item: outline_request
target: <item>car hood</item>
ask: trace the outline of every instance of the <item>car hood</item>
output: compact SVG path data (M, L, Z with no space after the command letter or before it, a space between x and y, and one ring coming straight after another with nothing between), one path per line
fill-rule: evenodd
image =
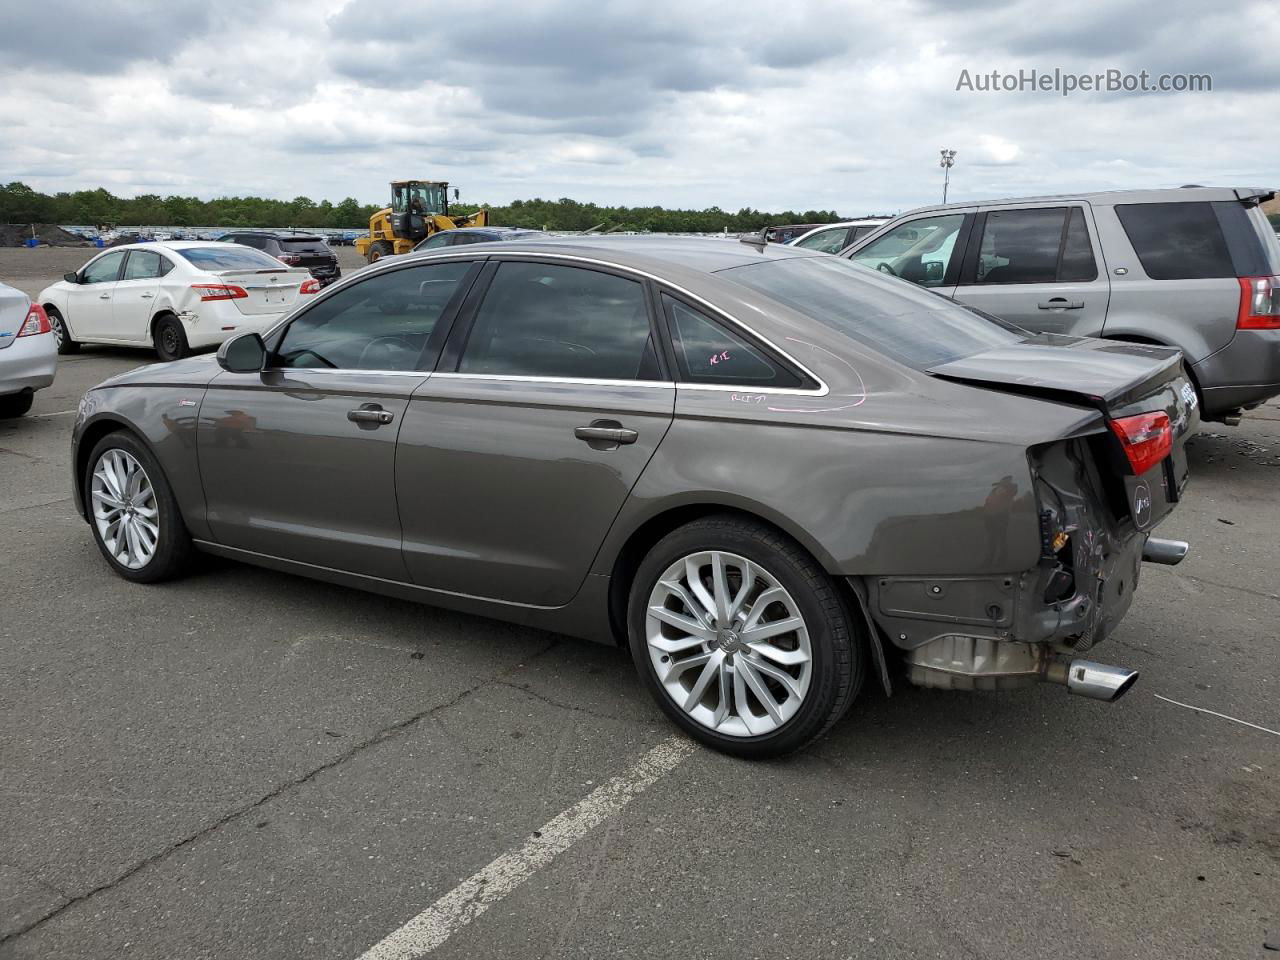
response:
M1035 395L1072 397L1090 405L1112 411L1151 394L1153 388L1179 375L1182 354L1174 348L1042 333L1019 342L930 367L927 372L933 376Z
M165 363L154 363L138 367L116 375L97 385L94 389L132 385L205 386L222 371L214 354L207 354Z

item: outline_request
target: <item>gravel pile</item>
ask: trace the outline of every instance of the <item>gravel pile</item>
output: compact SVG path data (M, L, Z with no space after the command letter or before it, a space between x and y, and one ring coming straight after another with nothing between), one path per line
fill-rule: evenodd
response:
M24 246L28 238L32 236L32 227L43 245L65 247L89 247L90 242L54 224L38 223L36 224L0 224L0 247L19 247Z

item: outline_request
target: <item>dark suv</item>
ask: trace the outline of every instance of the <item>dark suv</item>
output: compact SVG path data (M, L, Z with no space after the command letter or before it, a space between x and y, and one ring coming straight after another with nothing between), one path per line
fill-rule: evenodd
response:
M236 243L261 250L288 265L306 267L322 287L337 280L341 275L337 258L321 236L281 233L266 231L240 231L226 234L219 238L223 242Z

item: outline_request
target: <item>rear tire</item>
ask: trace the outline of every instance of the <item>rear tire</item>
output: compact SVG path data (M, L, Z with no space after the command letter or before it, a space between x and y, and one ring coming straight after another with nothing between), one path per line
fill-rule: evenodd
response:
M117 431L100 438L88 457L83 483L86 510L95 541L107 562L118 575L133 582L150 583L175 577L187 568L194 549L172 490L157 460L136 436L126 431Z
M184 328L179 320L170 314L157 320L154 330L153 341L156 353L161 361L169 362L189 356L190 352Z
M758 759L793 753L823 733L846 712L862 685L867 650L854 619L831 577L799 544L767 525L731 515L718 515L691 522L663 538L642 561L631 585L627 619L630 650L641 679L664 712L687 733L710 747L740 757ZM794 621L798 627L776 629Z
M380 241L372 242L367 255L367 261L371 264L376 262L383 257L393 253L392 245L385 241Z
M64 319L56 308L47 306L46 311L57 345L57 351L59 355L73 354L79 351L81 345L72 339Z
M34 397L34 391L28 390L19 393L0 396L0 419L16 418L24 415L31 409Z

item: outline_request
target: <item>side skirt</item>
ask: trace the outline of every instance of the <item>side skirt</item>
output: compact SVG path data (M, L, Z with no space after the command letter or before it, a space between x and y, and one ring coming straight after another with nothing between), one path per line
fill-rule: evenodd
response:
M196 539L192 542L202 552L274 570L364 591L564 634L608 645L616 645L607 619L609 576L589 574L574 599L564 606L554 607L535 606L444 591L282 558L202 540Z

